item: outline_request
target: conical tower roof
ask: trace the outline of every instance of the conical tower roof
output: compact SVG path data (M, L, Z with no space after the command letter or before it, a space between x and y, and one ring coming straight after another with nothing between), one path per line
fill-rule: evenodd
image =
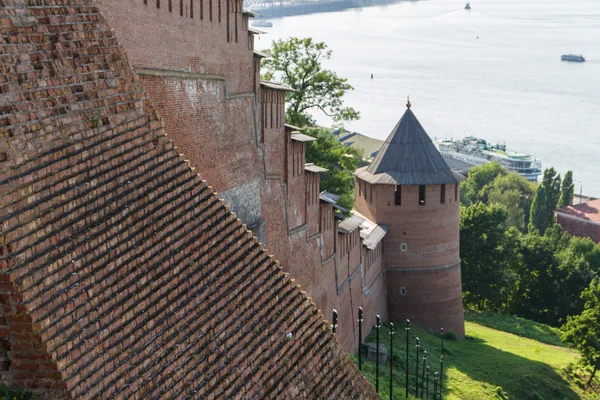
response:
M406 111L388 137L375 158L370 165L357 170L356 176L370 183L379 184L414 185L442 184L458 182L465 179L463 176L451 170L423 128L410 108L412 104L408 102Z

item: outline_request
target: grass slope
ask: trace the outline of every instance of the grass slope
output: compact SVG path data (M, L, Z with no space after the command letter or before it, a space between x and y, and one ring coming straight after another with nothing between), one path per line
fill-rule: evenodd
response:
M487 313L468 312L465 317L467 337L463 342L444 340L444 399L456 400L505 399L525 400L600 399L598 384L584 391L585 372L574 366L579 357L577 353L564 346L553 328L522 319ZM428 350L428 362L431 372L429 385L431 398L433 391L433 371L439 371L440 359L440 338L413 325L411 331L409 355L409 391L412 397L415 393L415 337L420 337L422 350ZM405 346L406 340L404 324L397 324L393 352L394 380L393 399L405 399ZM380 396L384 399L389 399L389 363L380 366ZM375 363L363 360L363 372L375 387ZM386 345L389 358L389 325L385 324L380 330L380 342ZM366 342L375 342L374 328ZM422 358L419 356L419 369L421 374Z

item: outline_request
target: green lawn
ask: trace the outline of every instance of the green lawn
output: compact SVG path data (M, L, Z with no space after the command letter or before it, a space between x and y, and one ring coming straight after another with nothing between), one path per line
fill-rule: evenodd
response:
M467 338L463 341L444 340L444 398L474 400L486 399L545 400L578 399L600 399L600 389L596 383L588 390L584 391L585 373L573 364L578 360L578 354L563 345L554 329L531 321L489 313L469 312L465 314ZM413 325L411 332L409 356L409 383L411 396L415 394L415 337L420 337L423 350L428 350L430 371L439 370L440 338ZM393 351L394 375L393 399L405 399L405 335L404 324L397 324ZM383 399L389 399L389 363L380 366L380 394ZM363 372L375 386L375 363L363 362ZM389 349L389 328L387 324L380 330L380 341ZM373 330L366 341L375 342L375 330ZM433 391L433 380L430 384L430 398Z

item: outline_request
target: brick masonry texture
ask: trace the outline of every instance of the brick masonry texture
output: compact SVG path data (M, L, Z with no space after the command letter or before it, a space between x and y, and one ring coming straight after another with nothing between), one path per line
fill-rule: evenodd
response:
M419 186L401 186L400 191L400 204L396 206L396 185L372 185L357 178L356 189L357 196L356 203L357 210L375 222L391 227L383 241L389 314L391 320L396 321L408 318L426 328L452 330L460 338L464 338L464 322L459 247L459 190L458 183L445 185L443 193L440 185L427 185L425 193L425 205L419 205Z
M127 56L97 8L90 2L82 0L0 0L1 61L0 86L0 376L4 385L37 393L42 398L294 398L376 398L375 392L354 365L316 307L198 175L166 135L162 121L137 76L133 74ZM226 27L214 30L231 42L251 44L243 35L243 19L236 4L211 4L213 21L219 8ZM231 87L246 90L243 85L255 85L255 79L245 79L240 63L231 65ZM182 66L177 59L165 54L163 67ZM194 6L194 19L208 8L205 0L202 8ZM347 284L360 293L360 279L353 279ZM176 8L179 2L163 0L162 7ZM191 20L192 6L179 9ZM270 180L277 196L281 181ZM169 51L168 41L160 46ZM270 190L266 182L260 190ZM129 0L122 4L139 5Z
M254 53L254 35L248 33L248 19L241 12L241 3L214 0L212 21L206 14L212 0L195 1L193 18L188 14L180 15L178 0L170 3L161 0L159 9L155 0L96 0L110 24L165 125L165 131L192 166L226 199L232 210L253 231L313 300L329 319L333 308L339 311L341 323L337 334L346 349L355 351L358 343L356 313L359 306L365 308L365 326L373 326L377 312L387 320L387 306L382 257L376 258L366 274L360 253L371 253L358 245L353 251L349 269L347 254L336 250L337 243L345 240L343 234L338 234L331 206L314 199L319 176L304 171L305 144L291 140L291 130L285 130L285 92L259 84L260 60ZM227 21L223 15L229 9L230 27L238 23L238 42L233 35L227 35ZM219 3L223 14L219 21L216 8ZM198 12L201 3L205 12L202 18ZM252 186L258 181L259 195Z

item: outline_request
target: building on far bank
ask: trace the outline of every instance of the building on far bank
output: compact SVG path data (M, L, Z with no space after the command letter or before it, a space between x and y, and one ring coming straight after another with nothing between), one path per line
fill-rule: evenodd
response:
M593 200L588 202L561 208L555 211L557 218L557 222L568 232L573 236L582 237L589 237L596 243L600 243L600 200Z

